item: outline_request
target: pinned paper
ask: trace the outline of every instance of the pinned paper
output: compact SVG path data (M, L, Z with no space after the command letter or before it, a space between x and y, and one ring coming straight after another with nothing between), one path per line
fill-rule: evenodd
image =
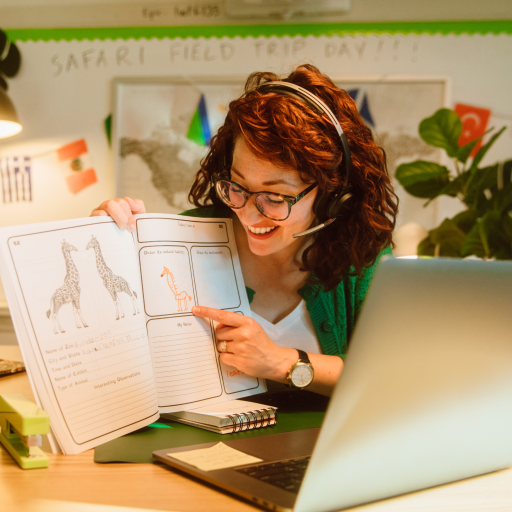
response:
M97 182L97 177L94 169L92 168L87 170L78 172L68 176L65 178L66 182L68 188L71 193L75 194L79 192L89 186Z
M190 465L194 466L203 471L209 471L222 469L260 462L263 460L252 456L248 455L238 450L232 448L221 442L213 446L213 447L188 451L166 454L170 457L181 461Z
M97 182L97 177L94 169L91 163L86 142L83 138L56 149L57 155L59 161L65 163L69 170L75 171L66 177L66 183L70 192L75 194L87 187Z

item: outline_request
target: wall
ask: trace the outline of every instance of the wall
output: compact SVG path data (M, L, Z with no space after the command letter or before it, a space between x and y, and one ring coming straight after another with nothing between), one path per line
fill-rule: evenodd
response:
M510 98L512 71L508 64L512 53L512 22L473 23L376 24L349 29L335 24L149 28L123 29L12 29L7 31L22 52L23 64L18 76L10 81L9 94L15 105L25 129L18 136L0 141L0 156L27 155L33 157L33 202L0 204L0 226L87 216L92 208L113 195L115 189L112 156L102 123L112 110L112 80L116 77L184 77L193 81L196 76L246 75L255 70L272 70L282 74L298 63L312 62L328 75L340 77L384 79L391 77L443 77L449 80L448 105L459 102L489 108L493 113L490 125L509 127L488 157L489 162L511 157L512 102ZM86 139L99 182L75 195L68 193L64 181L65 172L58 163L54 152L56 148L81 137ZM453 213L460 207L455 201L444 201L434 206L434 223ZM411 219L421 207L420 201L410 208Z

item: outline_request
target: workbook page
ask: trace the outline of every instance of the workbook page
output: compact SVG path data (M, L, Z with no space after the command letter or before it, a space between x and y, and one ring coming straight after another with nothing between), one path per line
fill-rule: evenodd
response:
M49 413L53 431L64 453L78 453L146 425L158 418L157 397L145 320L140 277L133 237L127 231L120 231L109 218L89 218L0 229L0 245L2 280L6 285L11 313L30 377L42 407Z
M248 396L266 391L265 381L245 374L237 369L221 362L218 352L214 321L193 316L191 309L195 304L251 316L250 309L240 267L231 218L210 219L158 214L136 215L136 237L148 338L150 344L160 412L164 413L186 410Z

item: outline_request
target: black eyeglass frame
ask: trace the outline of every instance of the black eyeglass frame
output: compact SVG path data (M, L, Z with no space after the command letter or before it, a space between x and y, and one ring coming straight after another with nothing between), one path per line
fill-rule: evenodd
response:
M240 209L244 207L251 196L255 196L255 206L261 214L270 219L276 221L285 221L290 215L292 206L317 187L317 183L313 183L296 196L295 197L268 191L261 191L253 192L249 191L237 183L219 174L214 174L213 177L215 184L215 189L218 197L228 206L233 209ZM288 215L281 219L276 219L264 213L257 202L257 196L262 195L278 196L288 203ZM218 183L221 181L227 182L235 185L243 191L244 199L244 203L240 206L232 206L224 201L218 191Z

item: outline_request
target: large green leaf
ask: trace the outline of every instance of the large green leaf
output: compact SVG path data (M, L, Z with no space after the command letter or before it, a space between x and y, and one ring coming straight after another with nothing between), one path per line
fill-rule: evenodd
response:
M487 198L484 191L489 190L494 193L497 189L498 164L495 165L475 170L467 181L464 192L465 196L465 203L473 208L477 208L478 205L486 207Z
M498 137L502 134L506 127L504 126L496 133L492 136L488 142L481 147L475 156L471 164L470 171L474 173L483 158L487 152L494 143Z
M459 148L456 153L455 156L459 161L465 164L471 153L476 145L480 142L482 138L485 134L480 136L464 145Z
M464 232L450 219L445 219L438 228L430 231L430 238L434 244L439 244L455 242L460 245L465 241L466 236Z
M434 256L435 254L435 244L433 244L430 238L430 236L428 236L422 240L419 244L417 250L419 256Z
M447 195L452 197L456 197L459 195L464 193L464 188L466 183L470 177L469 171L465 171L467 172L463 173L447 183L447 185L440 191L438 195Z
M510 259L512 256L512 250L511 241L502 223L502 218L499 213L495 211L492 211L485 214L480 221L480 232L483 244L486 249L490 257L494 257L498 259Z
M476 211L471 209L468 209L461 212L452 218L452 222L465 234L468 234L473 227L477 221L478 215Z
M504 229L505 232L511 241L512 241L512 219L508 213L503 215L502 216L502 225Z
M501 213L505 213L512 210L512 183L510 182L505 185L503 189L499 190L496 188L493 192L493 206L495 210Z
M449 172L447 168L438 164L431 162L421 160L405 164L401 164L397 169L395 175L400 184L411 194L417 197L426 198L436 197L440 192L449 182Z
M430 231L428 236L418 244L418 255L438 256L447 257L460 257L461 248L465 240L465 233L450 219L445 219L440 226Z
M431 230L429 234L431 242L435 245L439 245L439 256L452 257L460 257L460 252L466 237L465 233L450 219L445 219L438 228Z
M461 255L465 257L473 255L483 258L488 257L487 253L481 238L480 229L480 222L477 222L473 227L468 234L464 243L461 249Z
M459 117L453 110L447 109L440 109L431 117L424 119L420 124L419 129L419 133L421 137L427 144L445 149L450 157L456 157L459 148L458 143L459 138L462 132L462 123Z
M503 163L503 178L504 182L508 182L507 183L512 181L512 160L508 160Z

